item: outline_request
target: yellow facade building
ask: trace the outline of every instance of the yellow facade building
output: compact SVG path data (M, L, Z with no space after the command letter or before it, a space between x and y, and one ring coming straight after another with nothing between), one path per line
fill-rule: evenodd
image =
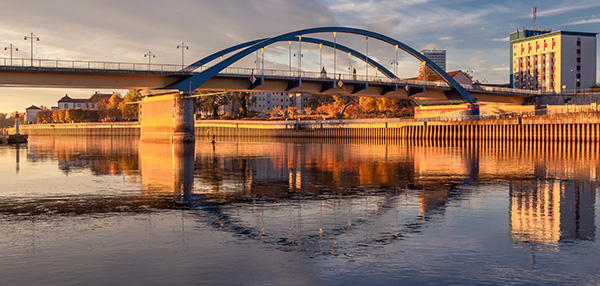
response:
M579 92L594 85L596 81L596 33L589 33L541 30L521 30L510 34L510 79L511 87L520 89L539 90L551 93L568 93Z

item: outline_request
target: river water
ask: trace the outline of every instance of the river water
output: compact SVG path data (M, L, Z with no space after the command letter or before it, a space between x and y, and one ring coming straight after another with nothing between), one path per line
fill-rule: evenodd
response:
M0 285L367 285L562 284L597 285L600 281L600 250L596 228L600 155L599 145L575 144L496 142L440 142L303 140L197 142L193 144L147 143L134 138L104 137L31 137L28 145L0 146Z

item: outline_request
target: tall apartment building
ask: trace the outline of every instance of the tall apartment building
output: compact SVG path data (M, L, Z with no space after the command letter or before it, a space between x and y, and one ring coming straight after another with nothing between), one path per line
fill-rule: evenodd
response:
M433 49L435 50L423 50L419 52L423 55L424 55L432 61L437 65L443 70L446 71L446 50L439 50ZM422 74L422 71L425 65L423 61L420 64L420 71Z
M596 83L596 33L541 30L530 30L524 29L510 34L510 86L519 89L540 90L557 93L566 92L578 92L585 88L589 88Z

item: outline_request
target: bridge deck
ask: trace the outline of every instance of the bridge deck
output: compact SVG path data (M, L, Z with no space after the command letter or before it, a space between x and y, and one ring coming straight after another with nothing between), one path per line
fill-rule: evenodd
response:
M344 73L330 74L315 72L302 72L287 70L262 70L230 67L225 69L200 88L207 89L282 92L301 92L317 94L331 94L397 97L407 99L444 100L449 98L443 93L452 89L444 82L397 79L379 76L368 76ZM193 71L187 71L179 65L76 61L48 60L34 60L34 63L24 59L0 59L0 86L53 87L78 88L143 89L152 89L169 87L210 67L200 67ZM482 86L462 85L480 101L511 103L521 103L527 98L542 94L538 91ZM258 79L254 84L250 81L252 75ZM408 93L405 89L406 86L413 88ZM302 86L297 86L301 76ZM265 84L260 85L262 76ZM426 93L418 92L424 88ZM337 85L333 86L334 81Z

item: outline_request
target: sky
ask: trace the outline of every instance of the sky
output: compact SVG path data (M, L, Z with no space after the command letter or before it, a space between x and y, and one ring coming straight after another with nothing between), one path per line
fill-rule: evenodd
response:
M417 50L428 49L442 49L447 51L447 70L471 70L475 79L491 83L507 83L509 62L509 33L532 26L531 7L538 7L536 26L555 30L600 33L600 0L545 0L541 1L453 0L304 0L300 1L280 0L101 0L3 0L0 11L0 58L9 58L11 53L3 48L12 44L20 49L12 54L14 58L30 58L30 42L23 39L32 32L41 40L34 43L34 58L49 59L140 63L148 62L144 55L150 51L154 54L153 63L181 64L181 51L176 48L182 41L190 48L184 53L186 65L218 50L243 42L277 35L300 29L324 26L344 26L366 29L392 37ZM0 87L0 112L22 111L32 105L56 106L59 99L66 94L74 98L88 98L95 92L112 92L112 90L19 88ZM265 69L288 69L288 45L284 43L265 49ZM369 40L369 55L384 65L391 63L396 56L393 47ZM319 48L303 46L302 69L317 71L320 65ZM418 62L406 54L399 54L399 77L413 77L418 73ZM364 52L366 48L364 37L338 34L338 42ZM328 71L332 71L333 51L324 49L323 62ZM339 70L347 70L348 62L344 54L337 54ZM235 64L241 67L253 67L254 55ZM349 65L357 69L358 73L364 72L364 65L352 60ZM332 34L320 34L320 38L332 40ZM295 57L291 66L297 66Z

